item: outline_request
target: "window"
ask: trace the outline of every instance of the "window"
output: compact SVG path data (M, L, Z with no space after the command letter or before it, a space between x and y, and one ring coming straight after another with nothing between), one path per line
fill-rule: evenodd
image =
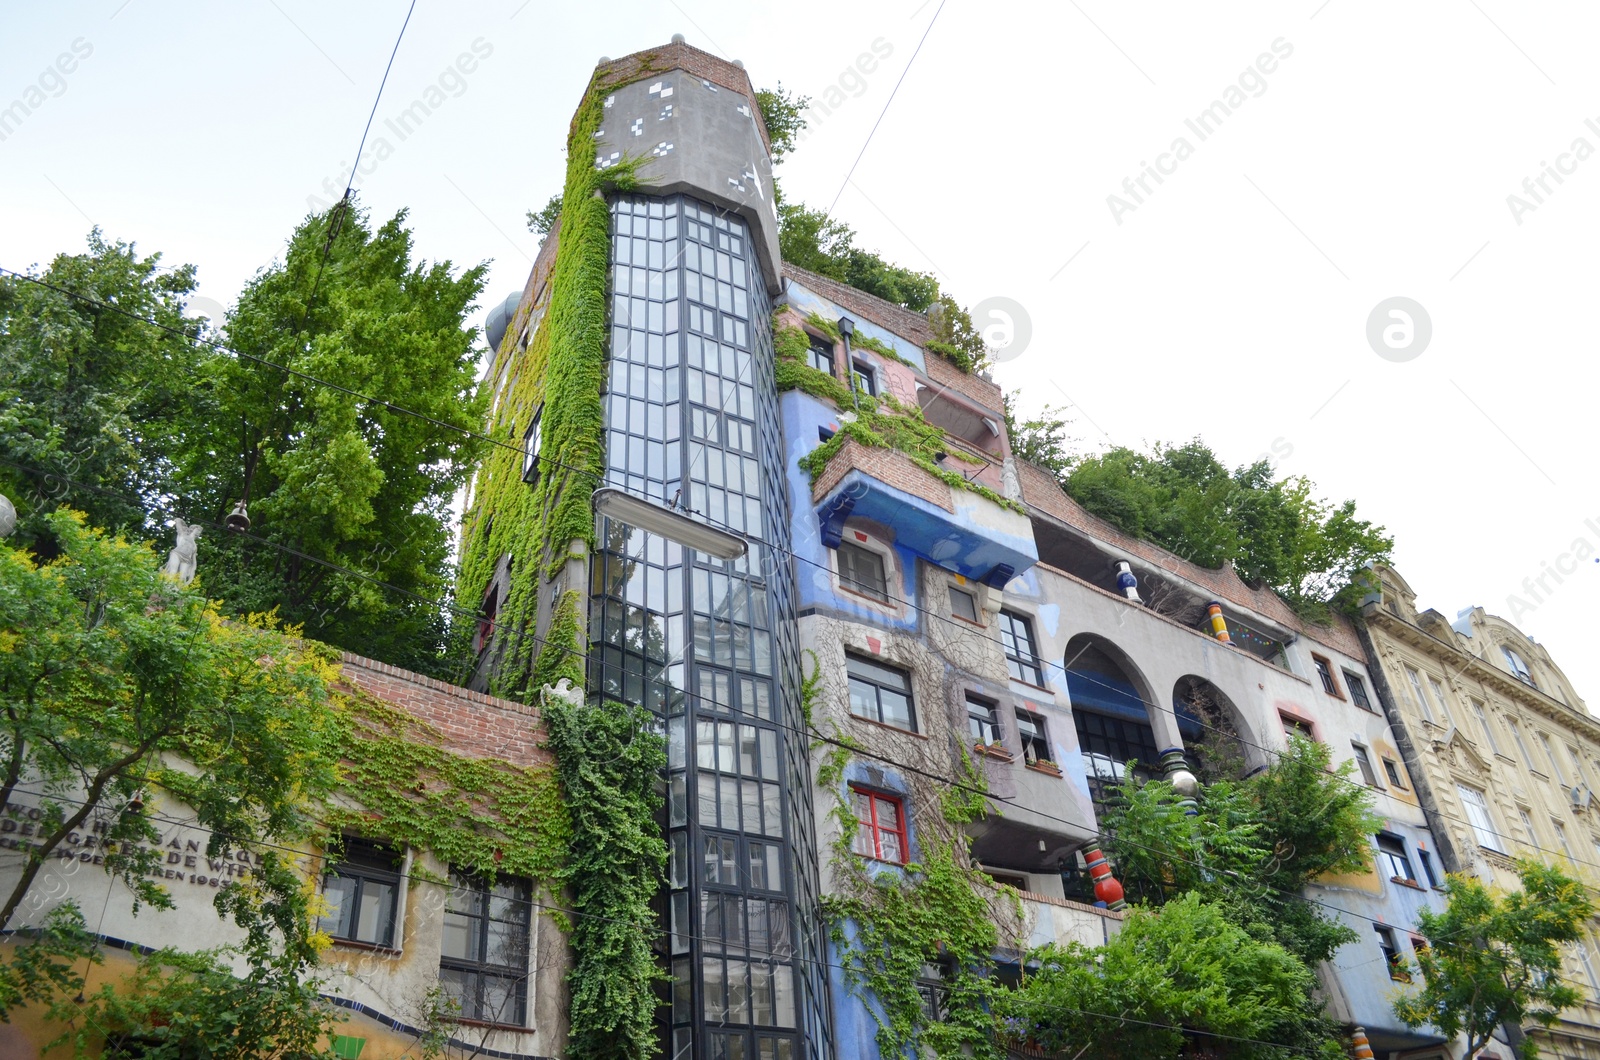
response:
M1380 786L1366 748L1358 744L1352 744L1355 759L1365 783L1368 787L1379 788Z
M1031 625L1028 618L1003 608L1000 612L1000 630L1002 643L1011 677L1036 686L1044 686L1042 668L1036 655Z
M1508 646L1502 646L1502 651L1514 676L1519 680L1532 687L1538 688L1527 665L1517 652Z
M1569 861L1575 861L1575 857L1569 844L1567 838L1564 825L1558 821L1552 821L1552 825L1554 829L1559 844L1563 852Z
M979 622L975 598L972 593L951 586L949 590L951 613L956 617L975 623Z
M853 378L857 390L871 396L876 397L878 393L878 388L875 373L868 363L858 360L853 362Z
M1404 841L1398 837L1381 833L1377 837L1379 874L1405 881L1415 882L1416 878L1406 852Z
M539 470L539 452L541 441L541 425L543 406L541 405L534 413L523 438L523 454L522 477L525 482L532 483L537 482Z
M847 654L846 658L849 683L851 713L859 717L915 732L915 718L909 679L906 673L880 664L860 656Z
M1322 656L1313 654L1312 658L1314 666L1325 692L1330 695L1343 698L1340 692L1329 660Z
M1405 960L1398 949L1393 930L1380 924L1375 924L1374 928L1385 961L1388 966L1391 979L1401 982L1411 982L1411 977L1406 968Z
M1587 778L1584 772L1580 755L1576 748L1568 743L1567 748L1569 757L1575 769L1575 783L1581 784L1586 787L1588 786Z
M1413 698L1426 721L1432 724L1435 720L1423 689L1420 677L1416 670L1408 665L1403 667L1411 688Z
M1285 736L1292 740L1296 736L1315 743L1314 730L1310 724L1287 715L1279 714L1282 723Z
M1486 739L1487 745L1492 752L1498 754L1500 750L1494 737L1483 703L1476 699L1470 699L1470 705L1474 714L1478 721Z
M1397 761L1384 757L1382 761L1387 778L1394 787L1405 790L1407 786L1404 782Z
M884 557L876 552L848 542L842 542L837 549L839 571L841 586L883 602L888 602L889 598Z
M1529 846L1537 848L1539 845L1532 819L1527 810L1519 807L1519 816L1525 832L1527 836Z
M1597 976L1588 944L1586 940L1579 940L1576 944L1576 952L1589 984L1591 997L1600 999L1600 980Z
M492 584L486 594L477 624L474 647L479 654L489 647L494 635L499 592L498 586Z
M944 969L941 965L925 964L917 977L916 986L920 998L922 1011L925 1019L932 1023L943 1021L949 1014L949 988L945 981Z
M1359 708L1376 713L1376 709L1371 704L1361 677L1349 670L1342 670L1346 685L1349 690L1351 699Z
M1559 784L1564 788L1568 786L1568 782L1562 772L1548 737L1544 732L1540 731L1536 734L1552 767L1553 775Z
M897 864L905 863L907 850L905 821L902 801L898 798L852 787L851 791L853 807L858 825L853 845L854 852L859 855Z
M1020 739L1025 763L1036 764L1041 762L1054 764L1047 734L1046 722L1042 717L1027 711L1018 710L1017 717Z
M834 348L831 342L827 339L811 336L806 358L807 365L830 376L834 376Z
M1527 749L1517 721L1513 718L1507 717L1504 722L1511 733L1524 763L1530 769L1534 768L1532 758Z
M976 743L991 744L1003 743L998 719L996 704L969 694L966 698L969 733Z
M1445 690L1437 678L1429 674L1428 682L1446 725L1452 725L1453 723Z
M1427 851L1419 848L1418 857L1429 887L1439 888L1439 881L1433 865L1431 854Z
M1505 853L1502 841L1491 820L1485 795L1481 790L1458 784L1458 795L1462 802L1469 822L1480 846L1499 853Z
M460 1018L517 1026L526 1024L526 981L528 976L531 888L526 882L503 877L493 884L451 868L441 947L440 984L460 1005Z
M389 848L355 838L346 838L344 842L344 857L323 880L323 896L329 907L328 912L319 918L318 929L337 939L388 948L393 946L400 887L400 856Z

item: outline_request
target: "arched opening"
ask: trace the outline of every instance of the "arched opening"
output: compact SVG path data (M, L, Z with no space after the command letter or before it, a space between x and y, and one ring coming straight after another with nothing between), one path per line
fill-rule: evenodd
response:
M1172 700L1187 757L1192 768L1203 782L1239 779L1250 771L1252 765L1245 742L1239 732L1239 713L1233 702L1210 681L1195 675L1184 675L1174 685Z
M1073 716L1092 801L1098 814L1114 787L1129 776L1154 777L1161 775L1158 743L1150 722L1151 701L1146 684L1123 652L1108 641L1091 634L1080 634L1069 641L1065 654L1065 668Z

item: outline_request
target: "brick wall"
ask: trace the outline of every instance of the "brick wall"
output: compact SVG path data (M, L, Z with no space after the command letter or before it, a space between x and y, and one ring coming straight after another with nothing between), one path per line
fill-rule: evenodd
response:
M554 760L542 747L543 731L539 708L476 692L350 653L343 653L341 683L351 689L360 690L435 727L442 734L448 749L468 757L495 758L520 766L542 765Z
M1219 601L1243 607L1307 638L1359 660L1366 657L1353 626L1342 616L1336 616L1332 625L1325 627L1306 624L1274 591L1249 587L1230 566L1219 569L1206 568L1183 559L1150 542L1128 536L1103 519L1088 512L1062 490L1053 475L1023 460L1015 461L1025 503L1150 566L1186 580L1211 593Z
M813 501L819 500L834 488L851 469L859 469L869 476L953 513L954 509L950 486L915 464L898 450L867 446L847 437L842 447L828 463L811 488Z

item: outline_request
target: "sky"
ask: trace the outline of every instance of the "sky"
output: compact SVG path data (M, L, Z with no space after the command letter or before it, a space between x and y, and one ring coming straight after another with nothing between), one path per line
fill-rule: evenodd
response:
M787 196L834 212L886 259L932 272L1004 349L993 375L1031 413L1063 406L1083 450L1203 437L1230 466L1266 457L1394 533L1397 565L1427 606L1449 615L1474 604L1509 618L1544 645L1599 712L1600 493L1594 468L1596 234L1600 217L1600 72L1589 53L1600 30L1600 9L1577 4L1515 5L1499 0L1389 4L1348 0L1215 4L1063 2L670 0L557 5L544 0L418 1L381 99L358 192L377 220L406 208L419 255L464 266L492 261L483 307L522 287L538 245L524 217L561 188L567 125L595 62L684 37L704 50L743 61L758 87L782 86L816 100L803 141L779 171ZM228 5L125 0L25 6L12 0L0 18L0 107L29 95L41 104L0 133L0 266L19 270L82 247L90 227L200 269L197 308L220 308L281 252L295 223L340 194L409 1L243 0ZM386 123L431 91L440 104L402 139Z

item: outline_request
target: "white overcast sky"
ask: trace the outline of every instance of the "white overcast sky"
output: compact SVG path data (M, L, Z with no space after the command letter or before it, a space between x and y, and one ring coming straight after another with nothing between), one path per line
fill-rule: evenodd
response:
M1600 498L1595 487L1595 240L1600 218L1600 158L1559 157L1580 137L1600 151L1600 69L1592 62L1600 11L1578 4L1516 5L1500 0L1392 4L1353 0L1223 4L999 3L947 0L837 207L867 248L934 273L965 304L1009 297L1031 315L1031 343L995 375L1030 410L1069 403L1085 447L1204 437L1230 465L1268 454L1395 533L1398 565L1428 605L1449 614L1475 603L1510 617L1509 593L1538 606L1518 617L1600 711L1599 567L1590 556L1533 600L1522 588L1581 540L1600 550ZM325 181L339 191L408 1L331 4L292 0L176 4L146 0L24 5L0 6L0 107L21 96L74 41L93 50L61 84L44 75L45 102L0 144L0 265L17 269L81 247L90 225L199 268L202 296L228 304L251 273L274 257ZM789 195L819 207L832 201L941 2L698 0L593 3L419 1L379 109L374 136L480 38L492 51L434 113L358 186L378 218L407 206L421 254L463 265L493 259L485 305L522 286L536 245L522 217L560 188L567 124L594 63L685 35L691 43L745 63L755 82L821 97L832 84L858 92L816 124L781 172ZM1429 347L1403 364L1379 358L1365 338L1369 313L1391 296L1418 301L1433 321ZM1291 50L1204 142L1186 126L1279 41ZM1106 200L1182 136L1193 149L1135 209L1115 218ZM1547 163L1569 169L1530 210L1515 218L1506 200ZM858 85L849 68L880 37L893 53Z

